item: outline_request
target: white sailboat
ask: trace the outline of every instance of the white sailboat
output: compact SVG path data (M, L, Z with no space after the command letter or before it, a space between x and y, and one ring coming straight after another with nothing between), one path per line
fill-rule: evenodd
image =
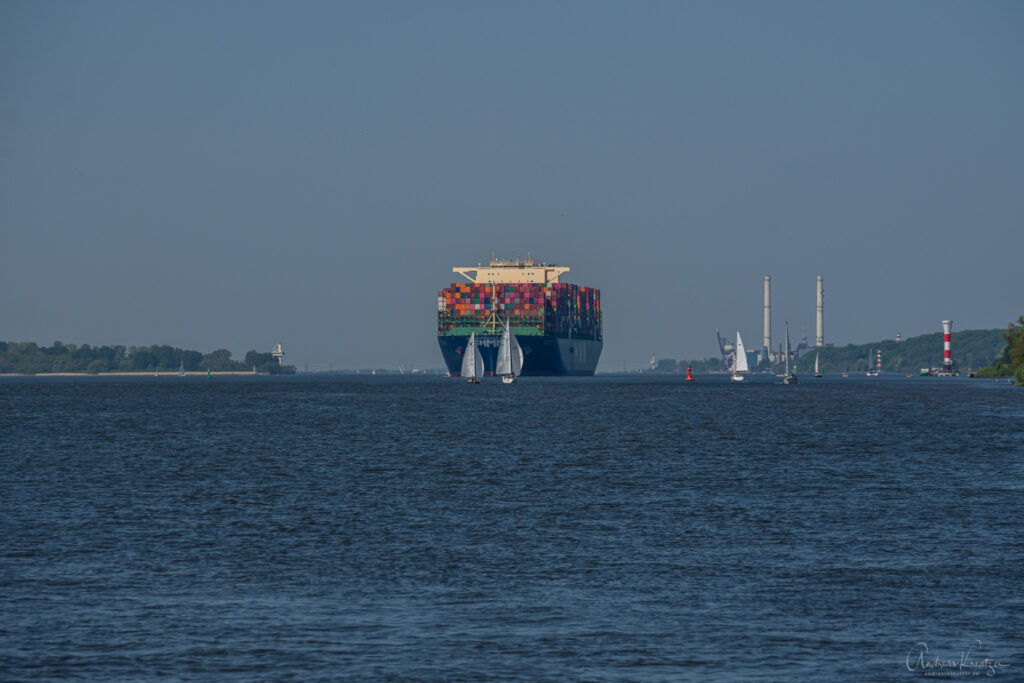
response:
M503 383L514 383L515 377L520 374L523 362L523 351L511 331L509 321L506 322L500 341L495 371L495 375L501 375Z
M814 376L818 378L822 377L819 367L819 355L817 352L815 357Z
M785 364L785 376L783 380L783 384L795 384L799 382L796 375L791 373L789 364L790 346L788 328L788 321L786 321L786 341Z
M877 352L877 368L872 368L870 364L870 350L868 356L868 361L869 365L868 370L865 374L869 377L875 377L879 376L881 368L881 351L880 348Z
M740 334L737 330L737 337L732 375L731 378L734 381L742 381L745 379L743 373L749 372L749 368L745 348Z
M463 356L461 371L461 376L468 379L468 383L480 383L480 378L483 374L483 359L477 347L475 337L475 333L471 333L470 337Z
M186 376L186 371L184 367L183 358L182 360L179 368L178 375L182 377Z

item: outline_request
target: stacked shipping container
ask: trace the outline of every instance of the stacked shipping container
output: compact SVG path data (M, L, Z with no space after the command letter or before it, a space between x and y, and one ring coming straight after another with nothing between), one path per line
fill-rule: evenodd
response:
M523 327L537 330L533 334L602 340L600 294L598 289L566 283L530 283L506 284L456 283L438 293L438 334L445 335L455 328L481 327L490 319L492 312L502 321L509 319L517 334L528 333Z

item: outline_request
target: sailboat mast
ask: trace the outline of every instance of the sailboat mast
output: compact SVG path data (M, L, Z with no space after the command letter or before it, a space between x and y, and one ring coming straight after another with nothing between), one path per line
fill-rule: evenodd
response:
M785 373L788 377L790 373L789 365L790 345L789 335L788 328L788 321L786 321L786 330L785 369Z

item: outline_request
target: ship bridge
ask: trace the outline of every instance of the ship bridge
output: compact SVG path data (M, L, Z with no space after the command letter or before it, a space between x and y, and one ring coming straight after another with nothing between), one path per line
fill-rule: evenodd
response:
M569 267L537 262L528 257L527 259L514 259L505 261L492 259L487 266L479 265L475 267L453 267L453 272L460 274L471 282L484 284L547 283L558 283L561 275L570 271Z

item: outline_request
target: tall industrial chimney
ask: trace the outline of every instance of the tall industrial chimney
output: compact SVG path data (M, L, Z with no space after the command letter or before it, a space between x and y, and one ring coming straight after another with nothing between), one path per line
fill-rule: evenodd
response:
M823 278L820 274L817 278L817 295L816 318L816 342L815 346L819 348L824 346L823 326Z
M770 275L764 275L764 311L763 334L763 352L766 358L769 356L771 349L771 309L770 286Z
M944 320L942 323L944 334L943 340L944 342L944 368L948 371L952 371L951 346L951 336L952 320Z

